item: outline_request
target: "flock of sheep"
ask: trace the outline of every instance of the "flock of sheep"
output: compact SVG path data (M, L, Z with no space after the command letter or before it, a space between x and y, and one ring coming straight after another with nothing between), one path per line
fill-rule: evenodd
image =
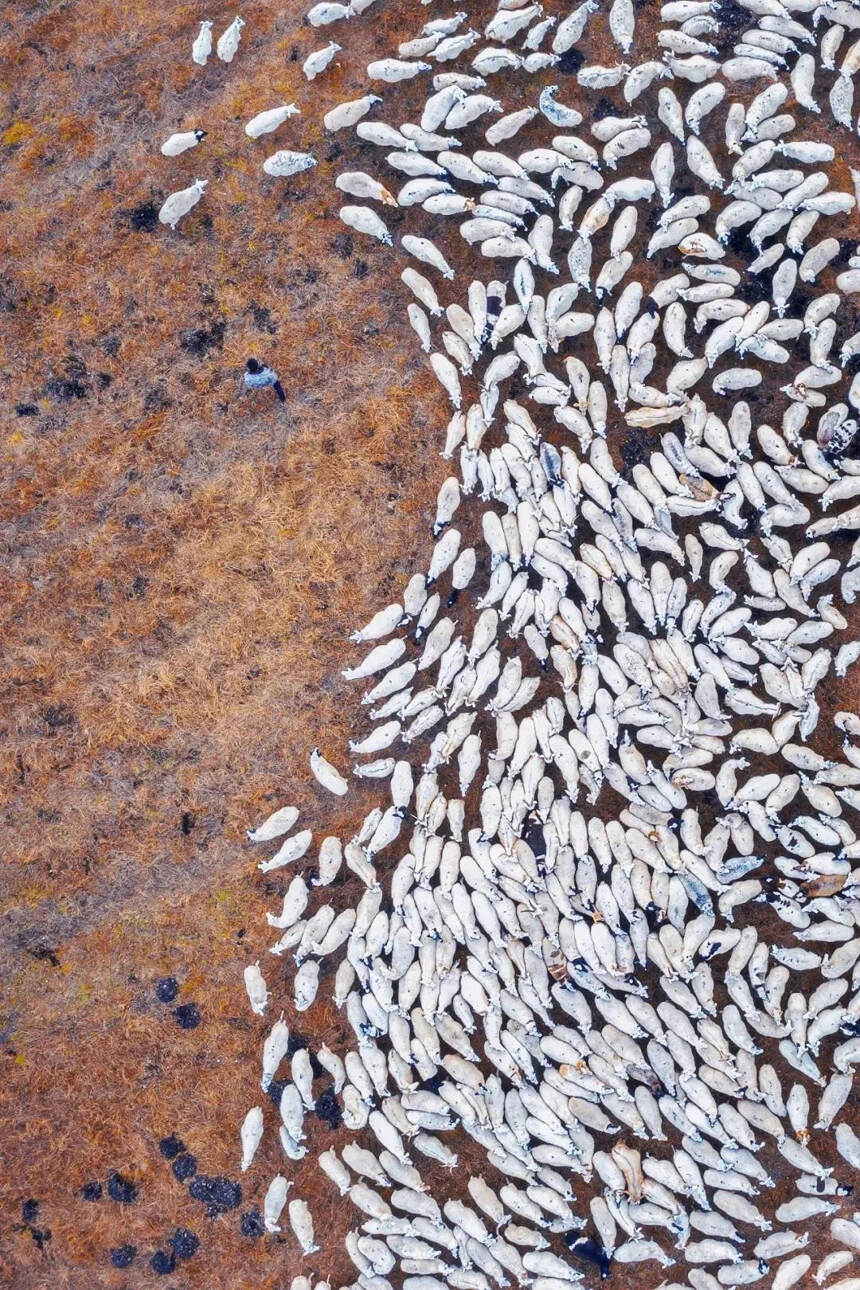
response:
M287 873L271 967L245 971L253 1010L280 1014L263 1041L261 1088L285 1078L278 1114L255 1104L241 1126L242 1168L249 1169L270 1118L285 1156L263 1205L267 1229L277 1232L319 1087L306 1049L287 1058L291 1019L316 1005L322 961L333 955L333 998L353 1036L348 1049L314 1054L338 1098L345 1128L318 1165L356 1212L346 1245L360 1290L570 1289L640 1262L648 1284L708 1290L741 1285L859 1290L860 1217L849 1189L860 1168L853 1077L860 1055L860 717L825 703L829 678L851 677L860 651L849 621L860 579L860 461L853 455L860 404L856 199L841 161L856 149L855 76L860 64L860 6L845 0L673 0L639 9L629 0L557 5L501 0L488 22L445 13L368 67L369 93L326 114L325 128L353 136L338 184L345 224L404 252L408 318L452 406L441 453L455 464L439 492L429 564L352 639L369 650L345 675L366 685L352 773L379 781L379 803L348 840L297 829L298 810L284 806L249 836L280 846L259 868ZM318 1248L308 1205L294 1197L287 1217L304 1255ZM349 780L315 749L310 768L324 789L344 796ZM417 119L405 121L397 84L422 78L428 87ZM311 25L342 22L369 6L327 3L310 10ZM169 198L161 218L173 225L200 195L192 188ZM306 154L281 152L270 173L293 175L314 164ZM292 110L284 105L249 122L248 131L280 128ZM455 1173L464 1142L486 1162L482 1173ZM360 899L325 898L346 868ZM333 42L304 63L309 79L341 48ZM292 1000L267 987L287 963ZM235 53L239 19L219 40L219 56ZM194 57L212 46L204 23Z

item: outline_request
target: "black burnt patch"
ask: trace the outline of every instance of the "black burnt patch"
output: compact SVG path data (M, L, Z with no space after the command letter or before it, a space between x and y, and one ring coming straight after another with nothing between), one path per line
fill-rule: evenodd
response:
M158 1145L160 1154L167 1160L173 1160L181 1153L186 1151L185 1145L179 1137L172 1132L170 1135L160 1140Z
M267 1090L270 1100L277 1106L279 1106L281 1097L284 1089L289 1081L283 1080L272 1080Z
M47 396L61 402L86 399L90 387L78 377L66 377L52 377L45 384L44 391Z
M562 55L556 67L557 72L567 75L573 75L577 74L584 63L585 59L584 54L578 49L574 47Z
M265 1232L265 1227L261 1214L257 1208L247 1212L242 1215L240 1228L242 1235L252 1239L257 1239L263 1236Z
M136 1184L120 1173L114 1171L108 1179L108 1194L115 1202L126 1205L134 1203L138 1195L138 1188Z
M155 990L156 998L163 1003L171 1003L176 997L179 990L179 986L175 977L172 976L159 979L156 983Z
M643 433L629 433L621 443L620 452L624 466L630 470L636 465L647 461L650 454L650 449L647 436Z
M177 1258L183 1260L190 1259L198 1251L200 1244L200 1239L194 1232L186 1228L177 1228L169 1239L169 1243L172 1247Z
M131 230L137 232L143 231L148 232L154 231L158 226L158 207L152 202L144 202L127 211L121 213Z
M181 1005L173 1010L173 1015L178 1025L183 1029L194 1029L200 1024L201 1016L197 1006L192 1002Z
M159 1250L150 1258L150 1266L155 1273L160 1276L169 1275L175 1270L176 1264L176 1255L172 1252L168 1253L167 1251Z
M189 1193L193 1198L206 1206L207 1214L210 1218L237 1208L241 1204L242 1196L241 1186L223 1176L211 1177L204 1175L196 1175L189 1188Z
M315 1111L317 1117L328 1125L329 1129L333 1131L339 1128L343 1119L340 1107L332 1085L323 1091L316 1100Z
M196 1157L192 1154L184 1151L174 1159L171 1167L174 1175L178 1181L183 1182L195 1176L197 1169L197 1164Z
M204 357L213 350L222 348L227 323L221 319L216 319L207 327L183 330L180 334L179 342L182 349L196 357Z
M707 39L723 52L739 42L744 32L755 25L755 20L752 14L735 0L718 0L714 16L716 24L714 30L708 33Z
M771 274L767 273L758 274L744 273L741 277L741 281L734 289L736 296L751 307L759 302L772 300Z
M597 100L591 114L592 121L599 121L611 116L621 115L618 107L609 97L603 96Z
M841 269L846 267L850 258L855 252L857 248L857 244L851 240L843 238L839 240L839 249L834 259L830 262L833 269Z

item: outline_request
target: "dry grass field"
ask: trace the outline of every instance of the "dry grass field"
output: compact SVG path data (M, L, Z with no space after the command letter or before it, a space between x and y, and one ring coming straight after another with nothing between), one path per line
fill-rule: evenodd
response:
M362 89L380 24L354 24L341 62L311 88L296 60L324 41L302 22L303 4L246 3L243 43L233 64L195 68L188 53L200 13L192 4L21 3L0 29L0 181L2 437L0 600L3 606L2 789L3 922L0 949L0 1162L0 1283L10 1287L135 1287L159 1280L148 1262L179 1226L195 1231L202 1245L169 1282L180 1287L276 1287L298 1270L294 1246L241 1235L241 1216L254 1210L277 1163L274 1154L242 1182L242 1204L211 1219L158 1149L160 1139L179 1134L202 1177L238 1179L238 1123L252 1100L259 1028L245 1001L241 970L269 944L263 911L274 903L243 830L286 800L341 824L306 768L314 742L341 753L359 695L339 674L355 654L345 635L403 586L426 539L434 494L446 471L435 450L446 415L435 380L402 342L403 286L389 292L385 250L344 236L332 182L337 145L321 133L322 111ZM155 221L161 200L199 175L211 181L204 202L175 234ZM289 397L282 409L269 392L240 396L241 371L249 353L276 364ZM290 182L265 177L260 163L278 145L314 150L319 168ZM252 114L285 99L305 110L277 135L251 144L241 127ZM168 160L157 149L169 132L201 125L210 135L195 152ZM126 1271L113 1270L108 1252L129 1243L138 1253ZM113 1173L137 1188L131 1204L108 1194ZM158 1002L156 983L173 976L180 989L173 1003ZM193 1003L200 1024L183 1029L173 1010ZM223 30L234 11L219 5L205 12ZM102 1198L88 1201L82 1189L99 1181ZM368 792L348 799L358 819Z

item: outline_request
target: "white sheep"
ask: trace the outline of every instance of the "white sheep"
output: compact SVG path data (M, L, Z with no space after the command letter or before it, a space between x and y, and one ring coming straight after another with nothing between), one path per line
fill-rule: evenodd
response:
M177 224L200 200L208 184L208 180L195 179L194 183L190 186L172 193L166 199L159 212L159 221L175 229Z

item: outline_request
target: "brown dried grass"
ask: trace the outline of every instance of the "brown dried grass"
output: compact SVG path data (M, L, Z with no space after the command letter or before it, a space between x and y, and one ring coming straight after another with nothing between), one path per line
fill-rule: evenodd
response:
M310 89L289 52L313 48L318 34L299 26L304 7L255 4L234 65L194 69L187 54L199 15L190 7L96 4L85 7L20 4L0 35L8 104L0 125L0 226L7 264L0 359L8 404L36 403L39 416L6 419L0 505L5 663L2 679L4 902L0 1020L4 1042L0 1270L10 1287L150 1285L149 1257L179 1224L198 1232L202 1248L175 1276L181 1286L278 1287L301 1269L292 1235L255 1242L239 1235L239 1211L210 1221L157 1152L157 1140L175 1129L208 1175L238 1176L236 1127L250 1103L262 1028L243 1004L242 966L266 953L265 907L278 905L284 875L258 882L243 829L288 799L324 830L354 827L373 792L357 785L347 807L332 807L305 768L309 748L320 741L340 763L358 695L338 674L355 655L345 635L406 583L444 467L430 448L447 416L433 380L420 363L397 360L405 288L381 292L391 273L384 250L359 244L345 260L331 249L340 227L318 117L337 100L362 92L360 75L376 36L371 22L354 25L342 67ZM179 232L133 230L128 213L198 175L212 179L206 199ZM291 396L283 412L267 397L238 397L238 379L248 352L274 361ZM260 161L278 146L316 147L322 163L312 176L289 185L261 175ZM309 1162L300 1172L328 1252L353 1218L326 1182L311 1189ZM240 131L244 119L282 96L303 103L305 114L274 137L252 145ZM182 1031L153 993L156 979L174 974L204 1018L196 1030ZM118 1169L141 1186L135 1205L82 1201L79 1188ZM156 150L169 131L200 122L211 132L197 154L166 160ZM258 1203L280 1161L275 1138L243 1183L243 1211ZM343 1019L321 1003L297 1025L316 1042L341 1034ZM223 323L223 336L198 356L180 347L181 334ZM52 1232L42 1252L20 1221L23 1199L41 1202L36 1226ZM125 1273L110 1268L107 1249L130 1241L140 1253ZM346 1277L348 1269L325 1253L306 1265L315 1276ZM289 1006L284 964L263 962L279 1003ZM51 379L83 381L85 398L61 398ZM311 1149L321 1150L329 1130L319 1125ZM195 817L188 837L179 828L185 811Z

